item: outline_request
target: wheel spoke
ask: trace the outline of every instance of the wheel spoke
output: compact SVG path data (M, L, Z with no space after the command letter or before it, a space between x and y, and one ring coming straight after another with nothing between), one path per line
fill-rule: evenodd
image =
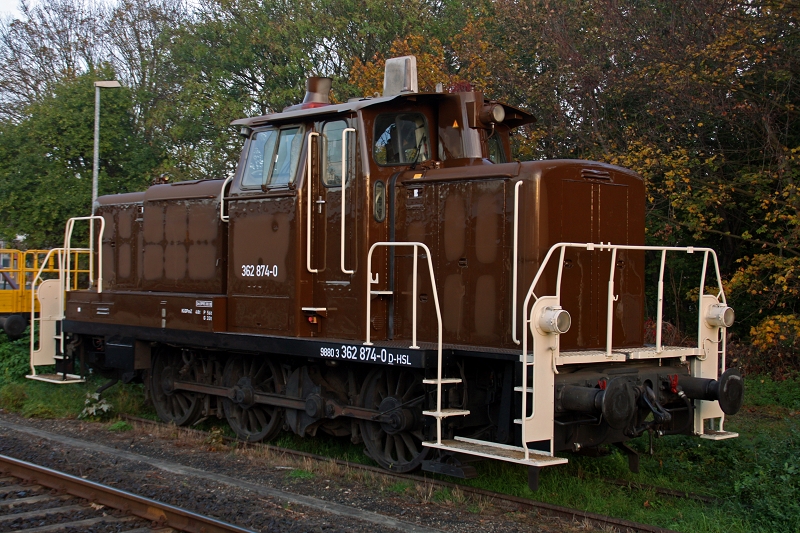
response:
M267 414L263 408L256 408L252 409L260 427L265 427L268 425Z
M393 435L392 438L395 442L395 446L398 462L407 462L406 458L406 454L404 452L404 445L403 441L402 436L398 434L399 435Z
M410 434L406 432L400 434L404 444L409 451L412 456L416 456L419 452L415 443Z
M247 411L248 427L250 433L255 434L259 432L259 426L258 421L252 409Z

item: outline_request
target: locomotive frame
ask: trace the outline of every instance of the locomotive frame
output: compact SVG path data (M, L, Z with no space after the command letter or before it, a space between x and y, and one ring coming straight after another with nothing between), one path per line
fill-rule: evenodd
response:
M418 93L414 57L388 59L383 97L329 104L330 79L310 78L304 102L267 116L237 120L246 141L236 173L225 179L156 185L144 192L101 197L89 224L90 252L96 259L85 290L66 290L74 220L67 225L62 279L44 282L37 292L43 307L39 340L32 339L32 378L59 381L59 376L36 376L35 366L54 362L62 377L91 367L113 379L144 381L161 418L182 425L212 414L224 418L244 440L268 439L284 428L312 437L318 430L364 442L369 455L385 468L404 472L418 468L461 476L473 474L464 457L492 458L527 465L535 488L540 467L567 462L558 451L582 452L610 444L622 446L636 467L636 455L624 442L641 434L687 433L715 440L737 436L723 429L725 415L735 413L741 405L744 384L736 369L725 370L725 331L734 318L726 303L715 252L708 248L644 246L644 189L641 178L626 169L587 161L511 162L510 130L535 120L527 113L474 92ZM698 345L690 347L667 346L662 342L663 278L667 252L700 256ZM660 255L655 345L644 344L644 253ZM704 294L709 267L718 293Z

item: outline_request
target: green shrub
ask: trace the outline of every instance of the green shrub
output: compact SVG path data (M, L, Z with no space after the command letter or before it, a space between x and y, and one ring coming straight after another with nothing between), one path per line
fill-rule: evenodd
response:
M0 386L15 382L23 379L30 371L29 339L25 336L15 341L10 341L4 333L0 333Z
M19 383L9 383L0 387L0 408L15 412L19 412L23 408L27 395L24 385Z
M759 375L750 375L745 377L745 405L752 406L765 406L774 405L796 410L800 410L800 378L788 379L781 381L774 380L767 376Z
M25 418L43 418L50 419L58 417L58 413L50 405L38 401L34 402L27 402L23 405L21 413Z
M800 457L797 453L800 440L800 432L797 427L792 427L784 437L776 435L772 446L760 446L752 464L742 464L739 476L734 485L735 491L741 504L746 507L757 520L759 529L763 531L793 531L800 522L800 502L797 497L800 492Z

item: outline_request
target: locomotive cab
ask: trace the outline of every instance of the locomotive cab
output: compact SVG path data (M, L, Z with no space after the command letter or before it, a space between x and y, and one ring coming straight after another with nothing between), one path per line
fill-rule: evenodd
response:
M235 121L245 139L237 171L229 178L156 185L144 192L99 198L97 280L89 289L67 291L60 338L59 366L65 374L79 360L114 378L145 380L161 418L184 425L204 416L225 417L237 435L246 440L270 439L284 427L302 436L322 431L365 443L368 452L381 466L402 472L422 468L468 476L469 467L453 467L452 458L463 454L518 463L534 469L567 461L557 451L583 451L626 441L642 434L686 433L714 439L737 436L723 430L724 416L738 411L744 389L737 371L725 369L725 329L733 323L719 279L717 294L703 294L707 272L715 272L716 253L706 248L647 247L644 243L644 185L635 172L602 163L573 160L513 162L509 132L535 120L530 114L473 91L418 93L413 57L388 60L383 96L330 104L330 79L311 78L305 100L280 112ZM670 252L698 257L700 319L696 346L666 346L661 339L664 256ZM645 343L645 254L662 259L654 343Z

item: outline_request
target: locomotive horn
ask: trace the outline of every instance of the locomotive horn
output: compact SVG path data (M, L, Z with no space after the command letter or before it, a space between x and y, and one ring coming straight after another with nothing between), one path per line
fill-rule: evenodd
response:
M601 413L607 424L613 429L623 429L633 417L637 409L635 395L627 380L622 378L615 378L607 382L606 389L593 388L578 386L565 386L560 392L559 397L560 405L564 410L588 413Z
M723 412L730 415L737 413L741 407L743 401L744 387L743 380L738 370L731 368L723 373L718 380L680 376L678 383L688 398L710 401L718 401Z

